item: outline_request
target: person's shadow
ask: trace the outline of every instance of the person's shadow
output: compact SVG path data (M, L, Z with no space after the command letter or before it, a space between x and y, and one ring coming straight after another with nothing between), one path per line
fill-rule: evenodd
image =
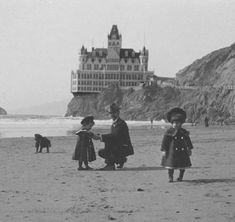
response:
M121 169L117 169L117 171L147 171L162 170L166 170L162 167L151 167L145 166L141 166L139 167L126 167Z
M185 182L191 183L196 185L201 184L219 183L235 183L235 178L213 178L211 179L203 179L187 180L182 180Z

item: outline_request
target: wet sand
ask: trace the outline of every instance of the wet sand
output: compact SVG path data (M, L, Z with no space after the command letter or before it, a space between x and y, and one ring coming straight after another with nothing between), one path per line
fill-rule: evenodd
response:
M77 162L71 159L76 141L76 136L58 137L50 137L52 147L49 154L45 152L35 155L34 138L8 138L0 140L0 222L35 222L94 221L98 222L111 221L141 222L172 221L187 222L197 221L206 222L235 222L235 126L226 126L222 128L217 125L206 129L202 126L187 127L191 133L191 137L194 147L192 158L193 167L187 170L183 182L168 183L167 171L160 167L161 156L160 147L163 134L165 130L158 127L152 128L132 127L130 132L135 151L135 155L129 157L127 162L122 170L110 171L77 171ZM97 160L89 165L94 168L104 167L104 161L97 156ZM94 141L96 152L103 147L103 143ZM174 178L178 176L177 170Z

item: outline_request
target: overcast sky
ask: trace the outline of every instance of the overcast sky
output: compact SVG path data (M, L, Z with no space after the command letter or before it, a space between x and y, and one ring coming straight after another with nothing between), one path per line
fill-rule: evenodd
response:
M149 51L149 69L154 70L156 75L163 76L175 76L176 72L212 51L221 48L226 47L235 42L235 0L103 0L0 0L0 106L8 110L12 110L24 107L72 98L70 91L70 76L71 70L76 70L78 66L78 52L83 44L89 50L93 47L107 47L107 35L110 31L113 24L118 26L119 31L122 35L123 47L132 48L138 52L145 44Z

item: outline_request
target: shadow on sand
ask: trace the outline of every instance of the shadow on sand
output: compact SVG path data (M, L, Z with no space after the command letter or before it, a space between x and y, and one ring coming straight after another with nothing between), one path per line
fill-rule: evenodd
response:
M119 171L145 171L160 170L166 170L162 167L151 167L145 166L141 166L139 167L130 167L119 169L116 170Z
M65 151L53 151L55 152L50 152L50 154L65 154L67 152Z
M235 178L226 178L222 179L205 179L189 180L184 180L184 182L186 182L194 184L203 184L218 183L233 183L235 182Z
M163 167L159 166L140 166L138 167L125 167L121 169L111 170L112 171L118 172L121 171L149 171L164 170L168 170ZM191 167L191 168L195 169L199 169L202 167ZM95 169L98 170L103 171L100 169ZM204 166L203 168L205 168ZM187 182L189 182L188 180Z

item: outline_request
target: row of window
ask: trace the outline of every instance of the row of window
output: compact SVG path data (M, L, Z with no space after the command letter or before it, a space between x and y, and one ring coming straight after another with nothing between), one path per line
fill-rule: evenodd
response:
M95 87L85 86L81 86L83 87L79 87L75 89L74 87L73 90L74 91L85 91L89 92L96 91L102 91L103 89L103 87ZM120 85L123 86L137 86L136 83L132 82L134 83L130 83L127 85Z
M120 80L118 79L127 80L143 80L143 74L122 74L124 73L118 74L112 74L108 73L104 74L100 73L78 73L76 77L76 74L73 74L73 79L76 79L77 76L77 79L107 79Z
M121 71L127 70L128 71L133 71L131 70L138 71L139 71L139 65L126 65L128 66L122 65L107 65L107 70L119 70L119 67ZM102 64L94 64L93 67L94 70L106 70L106 65ZM82 64L82 70L92 70L92 64Z
M137 82L122 82L121 81L120 86L137 86L140 84Z
M89 86L108 86L112 84L114 82L107 82L93 81L95 82L89 81L78 81L78 85L82 85L82 87ZM140 84L137 82L133 82L129 81L131 82L120 82L120 86L137 86ZM73 86L74 88L74 85Z
M110 46L114 45L112 46L116 45L120 45L119 44L118 40L115 44L115 42L109 42L108 45Z

